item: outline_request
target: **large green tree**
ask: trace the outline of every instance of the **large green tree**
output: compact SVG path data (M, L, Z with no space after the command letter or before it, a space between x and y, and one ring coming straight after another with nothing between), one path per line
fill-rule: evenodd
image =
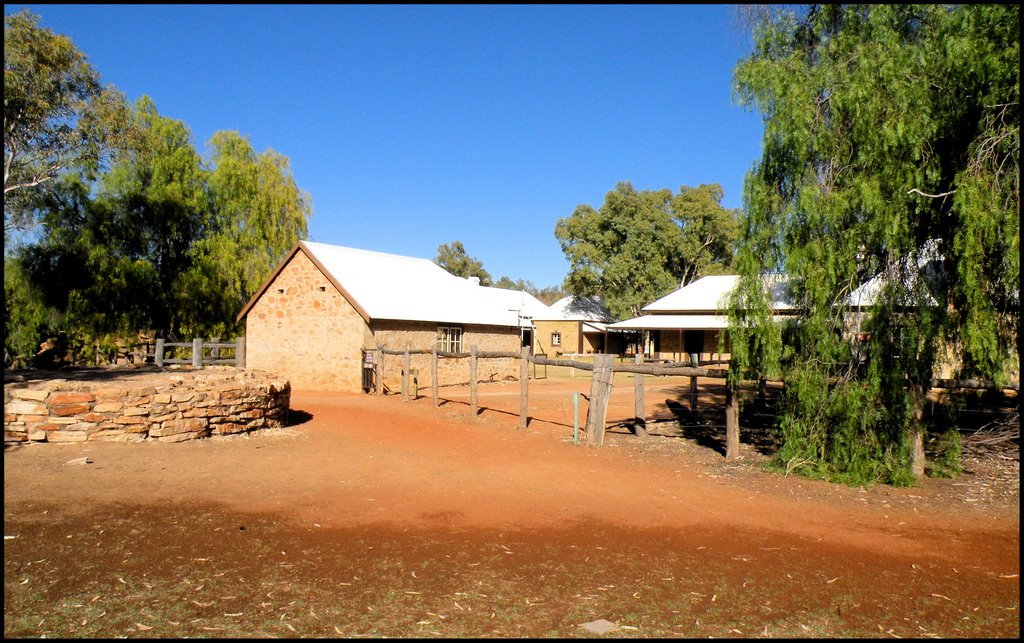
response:
M123 95L111 86L104 87L97 72L68 38L41 27L38 17L24 10L5 17L4 54L4 190L5 233L28 227L32 222L32 192L68 170L95 172L115 149L129 145L132 141L128 118L129 111Z
M612 316L623 318L638 315L642 306L699 277L728 269L732 261L732 245L738 233L738 212L723 208L720 203L724 193L718 184L708 184L693 188L683 186L676 195L670 189L637 191L630 182L621 182L608 194L599 210L585 204L577 207L572 215L556 222L555 234L571 267L564 286L571 293L579 296L602 295Z
M484 269L482 261L474 257L469 256L462 242L457 240L449 244L443 244L438 247L438 254L433 261L451 274L462 277L479 277L481 286L492 286L492 278L489 272Z
M159 114L148 96L138 100L131 118L142 144L124 153L92 184L75 175L64 175L35 199L42 225L37 239L16 249L6 267L26 276L24 288L5 282L7 347L22 355L47 337L27 338L26 322L38 332L64 332L73 350L89 357L94 347L111 348L118 339L133 338L138 330L155 330L160 336L195 337L230 337L241 330L234 316L293 244L305 236L310 210L309 196L296 187L286 158L272 151L256 154L247 140L235 132L217 132L211 140L212 157L206 162L195 149L187 125Z
M742 280L732 303L733 382L744 376L782 373L786 384L780 424L785 442L778 457L792 469L852 482L908 483L924 472L922 404L937 367L945 359L962 376L1004 381L1017 364L1015 352L1019 319L1019 5L812 5L763 12L754 23L755 51L737 66L734 77L740 101L764 113L763 153L744 185L747 214L737 258ZM782 330L772 322L762 276L782 269L798 313L797 321Z
M256 153L247 137L233 131L222 131L214 134L209 143L212 152L209 169L206 175L208 215L206 233L191 247L193 266L176 285L178 301L190 300L199 305L182 306L181 328L187 334L228 336L242 331L233 318L296 242L306 237L312 212L311 197L298 187L292 174L288 158L272 150Z

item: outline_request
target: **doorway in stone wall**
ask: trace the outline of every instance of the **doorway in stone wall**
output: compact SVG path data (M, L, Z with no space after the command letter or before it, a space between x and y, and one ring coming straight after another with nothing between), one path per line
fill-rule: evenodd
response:
M533 329L528 329L524 328L521 332L521 347L525 347L530 349L530 353L533 354Z

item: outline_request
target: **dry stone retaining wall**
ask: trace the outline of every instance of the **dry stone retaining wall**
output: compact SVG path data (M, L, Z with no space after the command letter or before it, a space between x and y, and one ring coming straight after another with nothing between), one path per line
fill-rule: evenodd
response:
M147 440L175 442L217 435L226 435L284 426L287 418L291 390L289 382L265 372L221 367L208 367L200 370L184 369L170 371L128 372L122 377L78 375L60 379L27 379L4 383L4 445L31 442L80 442L94 440L136 442Z

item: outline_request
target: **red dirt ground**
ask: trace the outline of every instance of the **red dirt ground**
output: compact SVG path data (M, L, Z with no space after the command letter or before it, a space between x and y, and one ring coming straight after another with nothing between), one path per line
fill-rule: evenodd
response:
M32 445L4 450L5 636L347 636L452 637L593 636L579 626L601 618L616 624L607 636L860 637L1019 637L1019 470L1010 478L987 475L980 464L957 480L924 480L916 488L850 488L762 471L766 457L743 434L740 460L726 463L716 443L699 442L660 422L643 442L622 426L609 428L604 447L573 446L572 390L588 393L588 380L550 379L530 382L530 426L519 430L519 383L482 386L479 416L470 418L466 389L445 390L436 409L426 389L417 400L295 391L291 399L293 426L257 434L184 443ZM687 379L678 377L647 386L648 414L666 416L666 398L686 402ZM617 380L608 417L611 422L632 416L632 379ZM586 401L580 400L580 424L586 420ZM86 455L92 464L64 465Z

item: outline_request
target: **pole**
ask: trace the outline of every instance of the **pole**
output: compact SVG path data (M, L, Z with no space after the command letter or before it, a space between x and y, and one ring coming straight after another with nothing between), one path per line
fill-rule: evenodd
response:
M572 397L574 409L573 422L573 444L578 445L579 441L578 437L579 429L579 392L574 392Z
M634 375L635 397L635 432L638 437L646 437L645 401L644 392L644 378L642 374L638 373ZM641 354L637 353L633 361L637 364L641 364L643 359Z
M471 413L474 418L478 415L477 384L478 363L477 352L477 345L470 345L470 399Z
M520 368L521 392L520 417L520 428L527 428L528 420L528 376L529 354L529 347L521 347Z

